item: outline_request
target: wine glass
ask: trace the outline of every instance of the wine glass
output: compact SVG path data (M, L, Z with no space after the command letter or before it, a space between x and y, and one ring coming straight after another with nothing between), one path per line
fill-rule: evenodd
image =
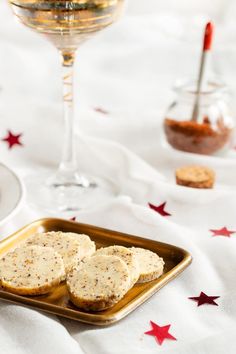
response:
M119 17L125 0L9 0L10 4L15 15L23 24L41 34L54 44L61 54L63 73L63 92L64 108L65 130L63 154L58 170L48 177L43 175L29 176L26 180L29 202L41 207L49 211L67 213L73 213L78 210L91 206L96 199L96 204L109 198L116 193L114 188L108 181L82 174L78 170L75 147L73 108L73 69L76 51L80 44L91 37L97 32L110 25Z

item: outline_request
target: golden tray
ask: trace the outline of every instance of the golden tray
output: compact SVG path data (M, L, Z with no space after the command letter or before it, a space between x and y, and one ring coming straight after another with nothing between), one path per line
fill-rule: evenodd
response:
M191 263L192 257L188 252L175 246L147 239L97 227L66 220L53 218L46 218L34 222L24 227L9 237L0 242L0 256L7 251L14 247L15 248L19 242L38 232L59 231L81 233L87 234L95 242L97 247L103 247L111 245L122 245L128 247L134 246L148 249L156 253L164 259L165 263L164 274L156 280L147 283L137 284L130 290L121 301L111 308L100 312L88 312L78 309L70 302L65 283L63 283L59 286L50 294L39 296L26 296L16 295L4 290L0 286L0 298L9 301L22 304L54 314L78 321L95 325L109 325L122 319L139 306L170 281L178 275Z

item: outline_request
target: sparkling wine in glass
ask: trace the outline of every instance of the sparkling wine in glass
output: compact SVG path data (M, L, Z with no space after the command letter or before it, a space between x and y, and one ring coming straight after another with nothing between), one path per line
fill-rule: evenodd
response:
M73 106L73 69L76 51L80 44L104 28L112 24L119 17L125 0L24 0L9 0L10 4L15 15L21 23L43 35L54 44L61 54L63 71L63 91L65 126L65 134L62 160L57 171L47 178L43 175L31 176L25 180L28 190L29 201L49 211L58 212L73 213L78 210L88 207L94 203L105 200L115 194L115 190L109 182L96 177L92 177L82 174L78 169L76 156L75 152Z

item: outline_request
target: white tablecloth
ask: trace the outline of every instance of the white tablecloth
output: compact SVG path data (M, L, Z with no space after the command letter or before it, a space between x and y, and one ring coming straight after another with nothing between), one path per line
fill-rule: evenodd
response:
M211 229L219 229L225 226L230 230L236 230L236 153L232 150L226 158L190 155L165 149L161 142L161 122L166 106L172 98L171 86L176 77L195 75L200 48L194 28L207 19L206 11L218 20L218 34L215 45L213 67L225 76L235 94L235 52L233 44L236 33L234 25L235 7L234 2L214 1L199 1L190 12L190 1L179 1L179 8L174 1L150 1L150 8L143 9L143 0L132 0L127 15L117 24L97 36L80 49L76 66L76 95L77 145L80 169L111 178L120 189L120 195L108 204L94 206L75 215L79 221L146 237L183 247L193 255L194 261L186 271L126 318L111 327L99 328L74 322L4 302L0 302L0 354L70 354L74 353L99 354L178 353L211 354L236 353L236 300L235 272L236 266L236 234L229 237L212 237ZM4 138L9 128L14 134L22 133L23 147L16 146L9 151L5 142L0 142L1 162L7 163L22 177L30 172L49 166L56 166L60 158L63 129L59 60L55 49L43 39L14 22L4 0L0 2L0 137ZM218 175L215 189L210 191L185 189L174 185L174 168L189 163L200 163L213 167ZM26 201L19 213L1 228L1 239L25 224L46 214L28 207ZM150 329L150 320L161 326L171 324L170 333L176 337L177 341L166 340L160 347L152 337L143 334ZM201 291L213 296L221 296L217 301L219 306L204 305L199 307L187 297L199 295ZM164 203L171 216L164 217L147 207L149 203L157 205ZM193 40L183 31L192 22ZM100 107L108 111L106 115L95 111L93 107Z

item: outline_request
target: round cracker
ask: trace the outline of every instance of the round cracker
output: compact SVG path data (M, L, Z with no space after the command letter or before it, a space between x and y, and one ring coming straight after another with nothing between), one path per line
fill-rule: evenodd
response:
M41 295L49 292L65 278L65 271L63 261L61 256L51 248L36 246L32 246L28 247L22 247L18 248L13 251L6 254L0 259L0 283L2 287L11 292L21 295Z
M130 287L131 287L136 283L139 278L140 274L139 265L135 255L132 251L132 250L122 246L114 245L116 246L111 246L103 248L98 249L94 255L111 255L119 257L127 264L130 273L131 283Z
M151 281L158 278L159 277L163 274L164 264L165 264L162 258L160 257L155 253L149 250L141 248L132 247L131 249L134 253L139 264L140 274L138 281L138 283L142 283Z
M43 247L51 247L60 254L63 260L66 272L70 271L74 267L76 267L81 260L80 255L80 245L79 241L63 232L55 232L51 232L43 233L38 233L34 235L27 239L26 245L37 245Z
M67 276L67 284L70 300L78 307L86 310L101 311L111 307L121 300L130 287L130 277L128 268L125 262L117 256L96 255L85 260L86 261L81 262L77 269L73 269Z
M203 166L186 166L184 167L178 168L175 173L176 175L176 183L179 185L188 187L204 189L208 189L213 188L215 180L215 172L211 169L207 167Z
M72 237L79 242L80 248L80 258L81 260L86 257L88 257L95 253L96 249L96 246L94 241L92 241L88 235L75 233L62 233L71 237Z

